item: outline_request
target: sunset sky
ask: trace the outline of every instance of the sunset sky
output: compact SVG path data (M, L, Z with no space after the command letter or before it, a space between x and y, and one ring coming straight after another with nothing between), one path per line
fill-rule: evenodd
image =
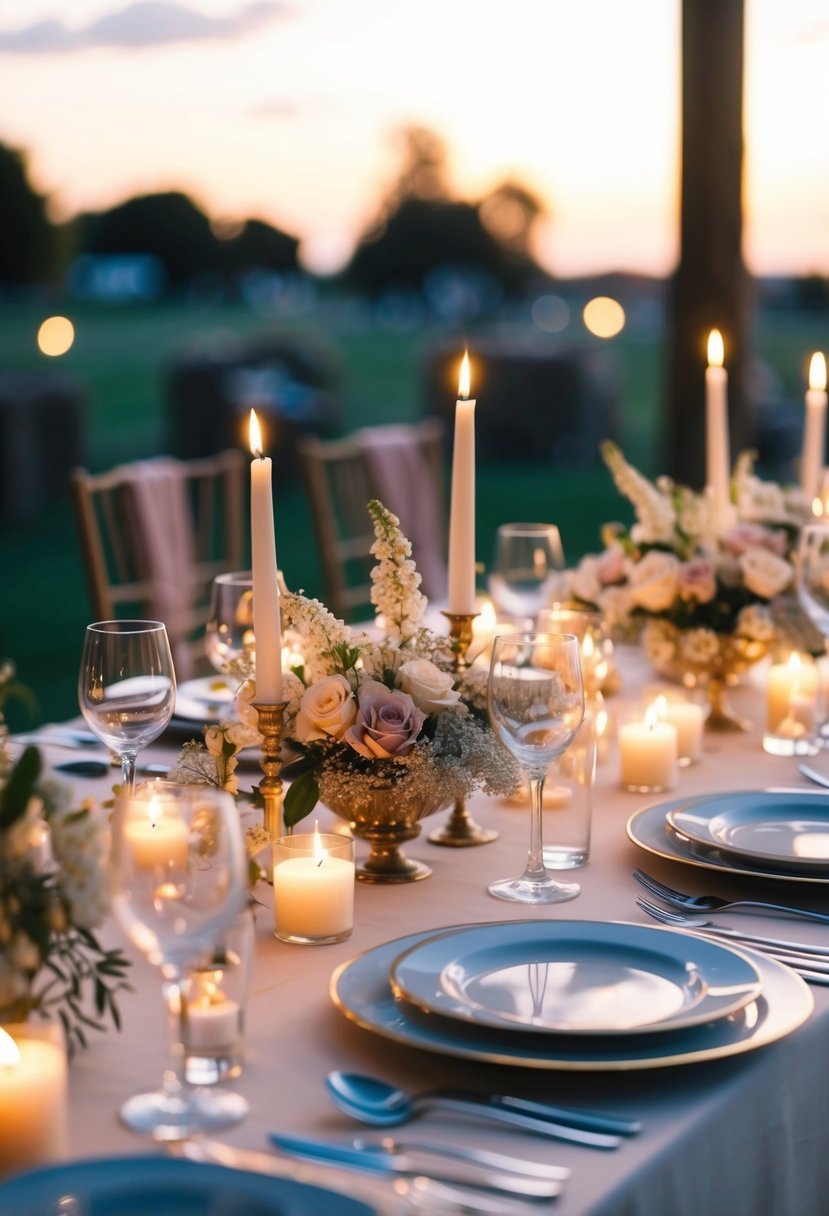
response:
M174 188L187 191L214 218L262 217L302 238L302 257L313 269L332 270L343 262L397 168L396 129L414 123L436 129L448 144L452 188L458 197L476 199L507 176L518 178L542 197L551 210L536 251L545 266L564 275L613 268L665 273L673 269L677 248L680 0L272 0L4 0L0 9L0 140L26 151L35 186L48 195L56 218L111 205L135 193ZM825 0L746 0L746 256L758 273L829 272L829 10Z

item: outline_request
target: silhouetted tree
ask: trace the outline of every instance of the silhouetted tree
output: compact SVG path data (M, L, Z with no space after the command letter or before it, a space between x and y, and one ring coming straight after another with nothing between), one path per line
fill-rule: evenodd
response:
M0 284L44 283L56 276L57 243L54 229L46 214L45 199L35 191L29 182L24 153L0 143Z
M190 198L178 191L134 197L105 212L81 217L81 252L95 254L153 254L163 265L169 283L175 286L182 285L199 276L217 271L221 265L219 245L207 217Z
M232 272L247 271L259 268L279 273L294 272L298 270L298 239L259 219L248 219L238 233L223 241L223 263Z
M381 204L379 217L361 239L345 272L346 280L357 289L375 296L395 287L421 291L435 271L444 268L487 275L509 295L520 291L536 267L528 252L529 233L542 207L530 192L514 182L505 183L479 204L451 200L449 196L445 145L438 135L415 126L402 131L403 161L398 175Z

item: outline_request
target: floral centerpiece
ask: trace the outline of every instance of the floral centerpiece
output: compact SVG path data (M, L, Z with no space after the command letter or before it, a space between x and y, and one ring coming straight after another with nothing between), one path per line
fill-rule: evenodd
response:
M292 592L281 596L282 622L303 662L285 674L285 739L297 757L282 774L290 783L284 803L285 822L291 828L309 814L319 799L351 822L356 833L367 832L380 800L393 805L395 821L410 827L417 818L480 789L492 794L512 793L520 779L518 770L491 730L486 713L486 668L458 666L450 637L437 634L423 624L427 604L407 539L400 532L398 519L375 499L367 505L374 527L372 591L379 637L356 633L316 600ZM236 774L230 769L241 746L259 745L254 682L246 681L237 700L240 723L207 730L204 750L192 744L182 758L190 767L201 766L202 775L236 790Z
M125 976L130 963L120 949L104 949L94 932L109 911L105 861L107 842L106 826L94 813L90 802L75 805L68 785L43 774L39 750L28 746L16 761L12 761L6 724L0 712L0 1021L23 1021L33 1012L56 1015L63 1025L69 1049L86 1045L88 1029L102 1030L107 1015L117 1028L121 1025L115 996L128 987ZM12 665L7 663L0 670L0 708L11 686Z
M727 527L716 531L710 495L687 488L664 476L652 482L627 462L617 445L606 441L601 450L618 489L633 505L636 519L630 528L612 524L603 528L604 551L584 557L567 576L570 596L601 610L608 628L619 636L640 636L646 656L660 673L701 679L726 680L766 654L776 638L771 602L791 588L795 571L791 559L800 527L811 517L811 504L798 488L788 488L756 477L752 452L739 455L731 480L731 511Z

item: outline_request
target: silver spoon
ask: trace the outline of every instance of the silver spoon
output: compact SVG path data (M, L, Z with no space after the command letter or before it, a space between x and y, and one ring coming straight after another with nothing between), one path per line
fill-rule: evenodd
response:
M385 1127L401 1125L430 1109L436 1109L488 1119L558 1139L604 1149L617 1148L620 1142L618 1134L606 1134L610 1124L624 1124L629 1132L639 1128L628 1121L609 1120L601 1116L583 1116L578 1112L571 1112L579 1120L591 1119L593 1126L602 1125L606 1133L587 1129L583 1126L568 1126L556 1118L569 1115L555 1108L522 1102L521 1111L504 1103L504 1099L448 1090L430 1092L412 1096L376 1078L334 1071L326 1076L326 1088L334 1104L352 1119L371 1125ZM528 1107L537 1113L526 1113Z
M814 783L825 788L829 788L829 779L807 765L799 763L798 767L801 774Z

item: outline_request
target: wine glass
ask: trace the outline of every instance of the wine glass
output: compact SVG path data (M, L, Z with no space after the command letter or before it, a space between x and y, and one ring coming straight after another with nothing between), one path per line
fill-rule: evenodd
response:
M574 635L524 633L495 636L488 680L488 710L496 734L523 768L529 780L532 802L530 844L526 868L520 877L492 882L489 893L503 900L535 904L561 902L578 896L580 885L556 881L543 864L542 807L544 781L551 763L573 742L584 715L584 696L578 640Z
M223 932L232 924L246 902L246 863L243 834L235 801L229 794L209 787L178 786L168 782L149 782L120 797L113 819L111 873L113 914L126 937L160 971L168 1018L168 1064L159 1090L134 1095L121 1107L121 1118L129 1128L168 1142L231 1125L245 1116L249 1107L243 1097L218 1087L203 1089L190 1087L185 1079L184 1046L192 972L211 957Z
M796 566L796 584L799 601L810 620L823 636L825 643L829 642L829 527L826 523L806 525L801 529L798 542Z
M829 525L824 523L805 525L800 531L795 563L797 595L802 608L812 623L823 637L825 650L829 653ZM823 719L819 727L818 738L814 741L825 747L829 745L829 724ZM825 719L825 710L821 710L821 717Z
M213 581L211 592L210 613L205 632L205 649L208 660L218 673L226 674L229 665L244 655L252 656L255 648L253 625L253 584L251 571L237 571L218 575Z
M541 609L547 606L556 598L561 586L561 575L564 568L564 557L559 531L555 525L544 523L505 523L497 528L491 571L488 577L488 590L499 616L535 619Z
M92 732L120 758L125 789L133 790L137 754L164 730L171 718L175 705L176 683L167 631L162 622L141 620L111 620L87 625L79 674L78 693L81 712Z

